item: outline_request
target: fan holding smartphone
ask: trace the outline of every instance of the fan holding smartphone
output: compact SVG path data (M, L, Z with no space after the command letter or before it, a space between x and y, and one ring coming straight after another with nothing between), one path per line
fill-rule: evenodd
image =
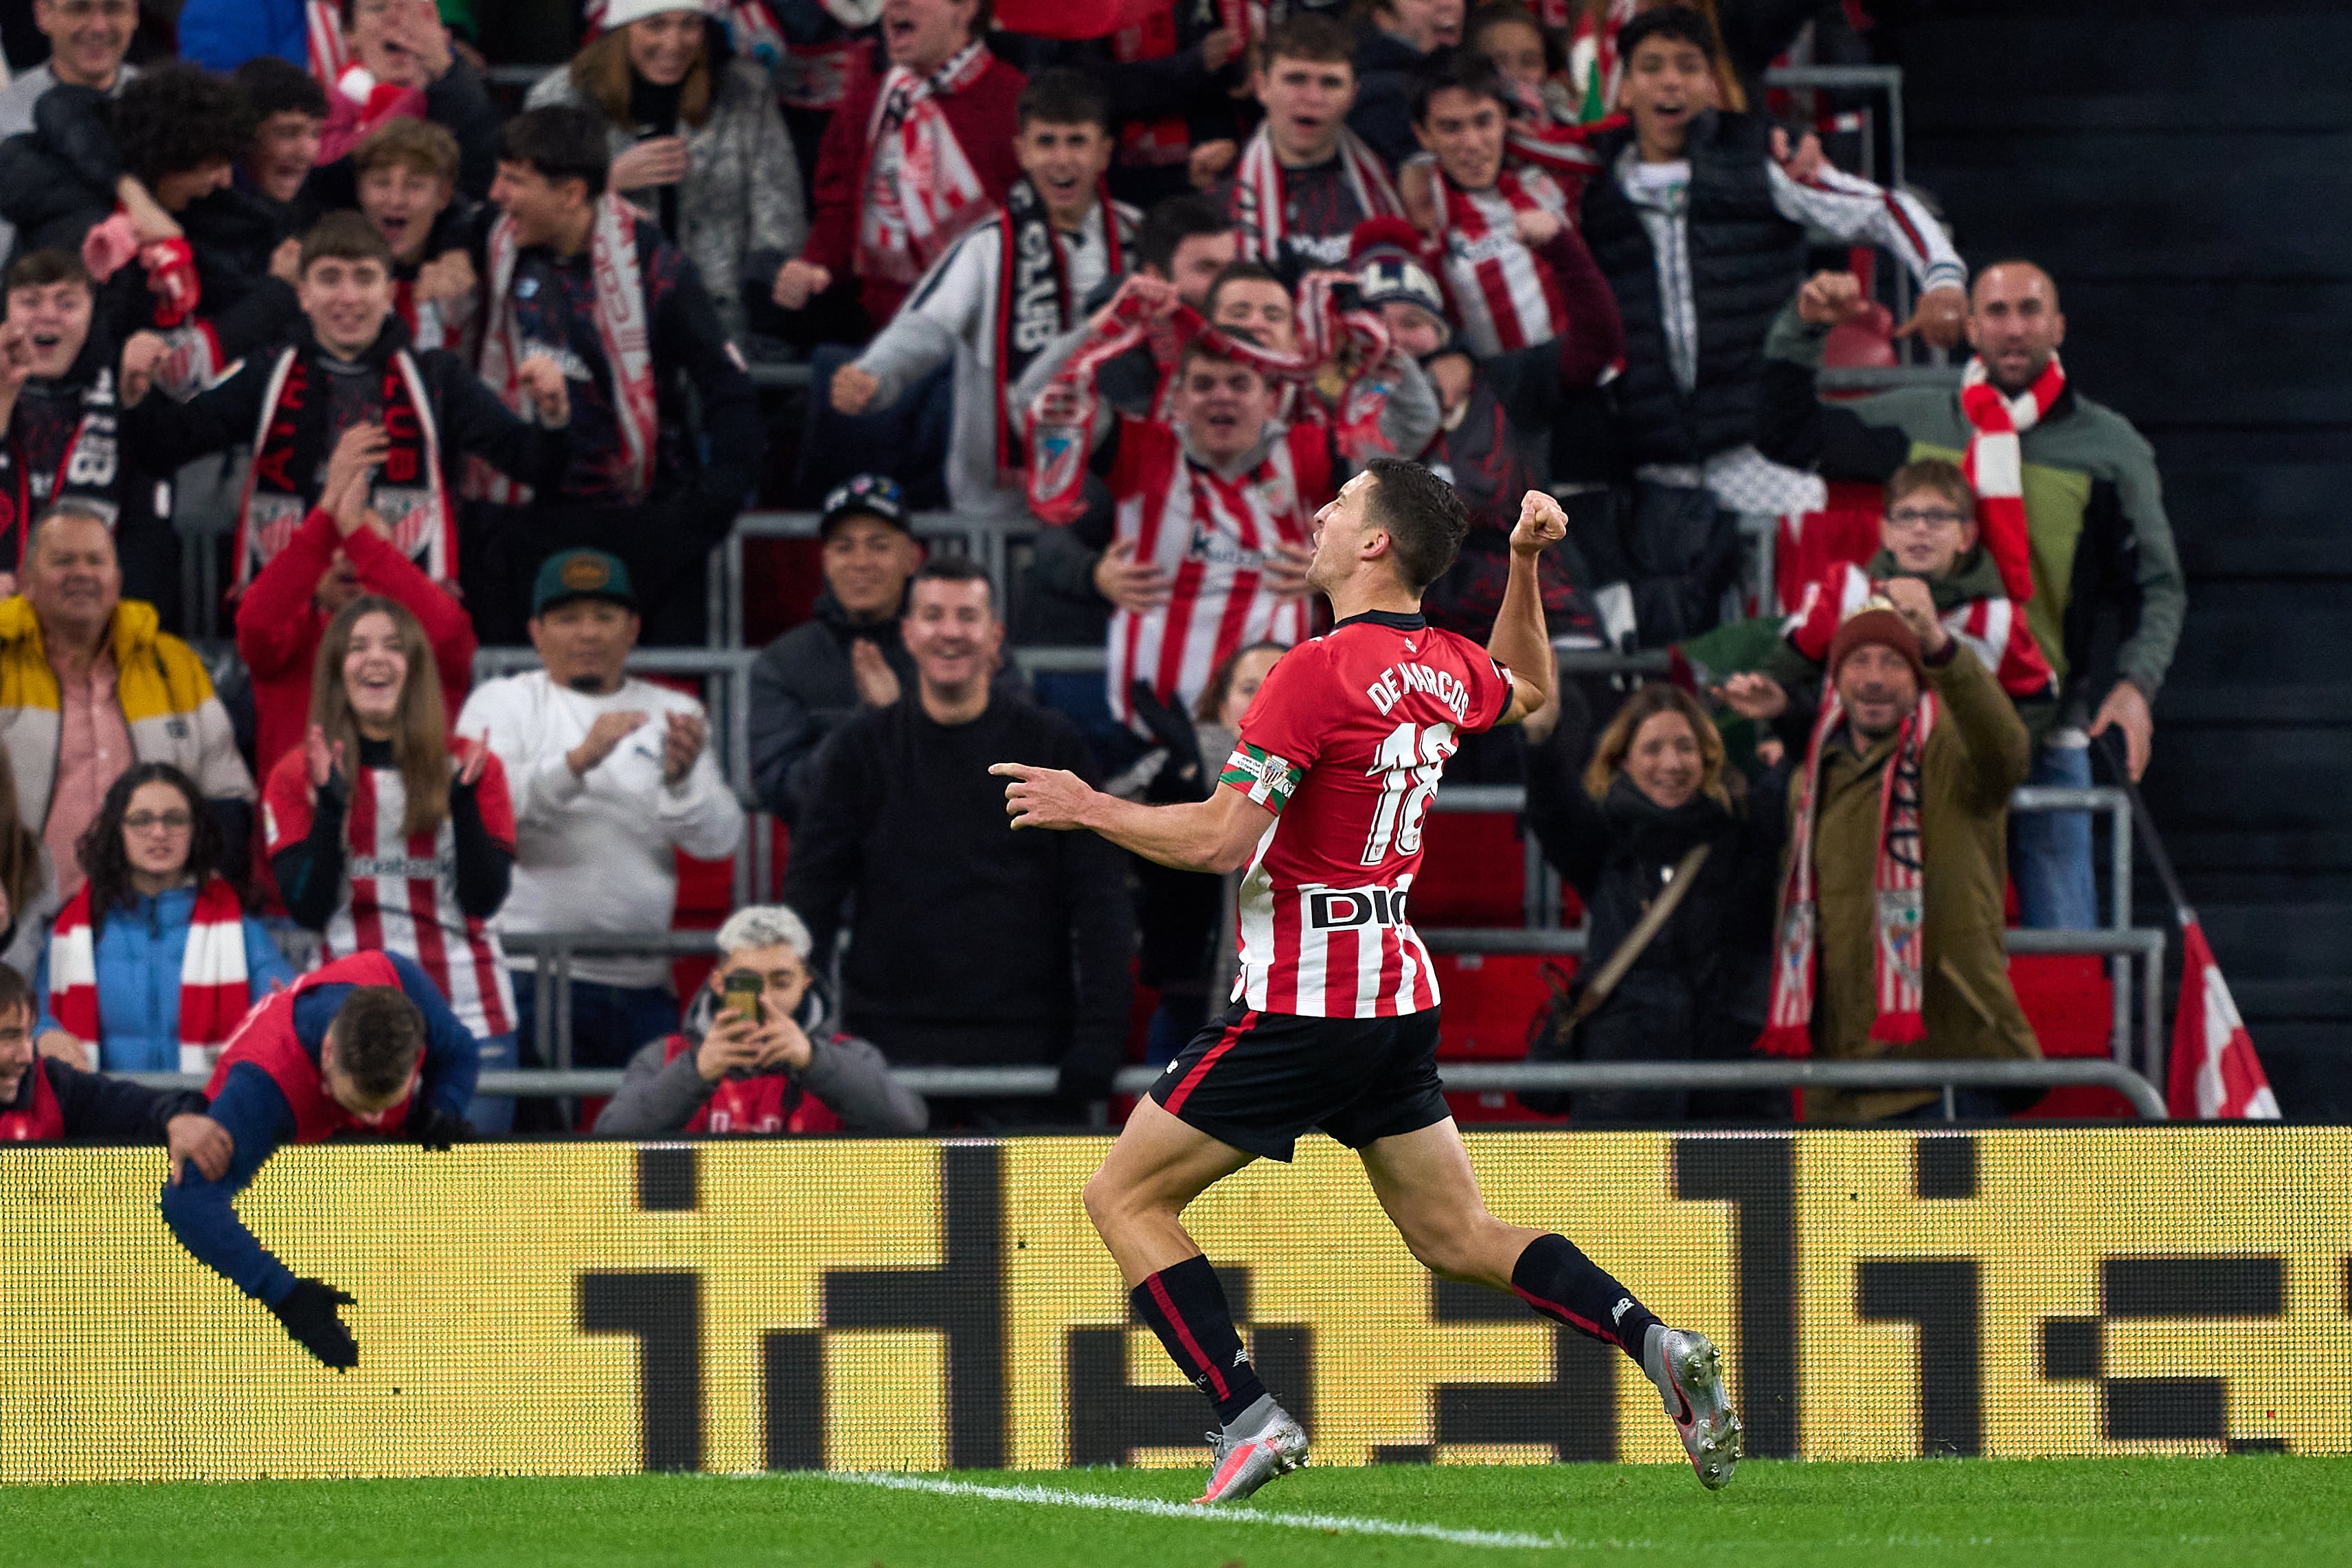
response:
M866 1040L835 1031L806 965L812 941L803 923L791 909L776 905L740 909L717 933L718 963L678 1031L646 1044L631 1058L621 1089L600 1114L594 1130L602 1135L648 1136L680 1133L749 1134L919 1131L929 1117L922 1099L897 1084L880 1051Z

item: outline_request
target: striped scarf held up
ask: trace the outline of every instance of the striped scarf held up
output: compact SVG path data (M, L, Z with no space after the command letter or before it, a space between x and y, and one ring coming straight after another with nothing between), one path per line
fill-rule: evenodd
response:
M1925 749L1940 716L1936 694L1922 691L1916 709L1903 724L1881 774L1879 830L1874 877L1874 937L1873 942L1876 1017L1868 1037L1891 1045L1924 1041L1922 766ZM1818 980L1819 913L1815 841L1823 747L1846 721L1842 701L1830 690L1814 726L1801 774L1798 775L1789 862L1782 883L1767 1029L1757 1043L1765 1054L1803 1058L1812 1052L1811 1028Z
M241 904L227 881L215 873L196 894L182 967L178 1024L180 1038L178 1071L208 1072L250 1003ZM54 926L49 951L52 1014L63 1029L95 1047L101 1031L89 886L86 883L65 906Z

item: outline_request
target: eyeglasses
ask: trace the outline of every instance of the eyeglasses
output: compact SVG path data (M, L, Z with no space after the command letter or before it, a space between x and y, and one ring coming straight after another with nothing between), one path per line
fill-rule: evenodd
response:
M131 832L146 832L160 828L172 833L188 831L194 822L191 814L185 811L165 811L161 813L142 811L128 814L122 821L123 829Z
M1898 527L1914 527L1930 528L1957 527L1971 520L1969 514L1950 509L1900 508L1887 513L1887 521Z

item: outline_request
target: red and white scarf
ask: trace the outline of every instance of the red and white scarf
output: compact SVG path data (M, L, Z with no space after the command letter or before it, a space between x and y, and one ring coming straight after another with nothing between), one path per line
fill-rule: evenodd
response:
M626 487L632 500L642 501L654 488L657 435L657 402L649 336L649 317L635 238L638 211L609 191L597 206L590 238L596 328L612 379L613 406L626 460ZM534 346L522 342L515 314L513 287L520 249L511 216L500 216L488 236L491 316L483 338L479 375L520 417L535 421L537 409L523 394L517 371ZM467 466L468 491L479 498L509 506L528 505L531 490L476 461Z
M1239 253L1242 258L1269 262L1279 261L1288 225L1284 172L1265 126L1261 126L1241 152L1232 191L1232 215L1239 234ZM1402 214L1403 207L1381 160L1359 136L1343 126L1339 134L1338 153L1363 218Z
M869 120L866 165L859 182L862 202L856 271L862 276L911 286L958 235L987 213L989 198L945 114L940 99L972 86L989 68L990 55L976 40L928 78L898 65L886 74Z
M1490 193L1470 193L1454 185L1433 165L1432 177L1444 221L1443 267L1468 348L1480 359L1551 340L1560 332L1565 312L1564 298L1551 267L1518 236L1515 220L1520 213L1545 213L1565 223L1568 218L1565 200L1556 182L1540 171L1502 171ZM1514 221L1507 226L1496 221L1507 211Z
M1868 1037L1893 1045L1926 1040L1923 1012L1923 849L1921 808L1924 753L1938 718L1939 705L1934 692L1923 692L1913 714L1904 721L1882 770L1878 849L1874 876L1875 923L1874 951L1876 1017ZM1811 1025L1817 986L1819 915L1814 841L1823 747L1845 722L1843 706L1832 690L1826 693L1798 779L1789 862L1780 894L1778 940L1768 1019L1758 1047L1767 1054L1801 1058L1812 1054Z
M1380 426L1391 383L1380 371L1394 350L1383 319L1371 310L1339 310L1329 277L1311 274L1300 287L1297 304L1298 351L1289 355L1231 336L1205 321L1191 306L1181 305L1161 321L1145 321L1143 302L1130 295L1120 299L1109 320L1094 331L1021 413L1029 450L1028 484L1030 506L1040 519L1053 525L1072 522L1084 508L1083 481L1100 405L1094 381L1103 364L1159 333L1173 337L1171 362L1180 364L1183 349L1195 336L1213 345L1220 357L1250 366L1270 380L1297 385L1311 382L1347 347L1355 368L1332 423L1337 448L1352 465L1394 451Z
M299 347L283 350L267 384L238 512L235 584L240 590L288 544L316 500L315 477L339 433L327 429L324 389L313 384L313 371ZM443 476L436 416L415 356L404 347L386 355L382 370L383 422L390 444L372 483L369 503L390 528L394 546L436 581L455 581L457 530Z
M198 892L194 906L182 967L178 1016L180 1072L208 1071L250 1004L241 905L227 880L215 873ZM68 903L56 922L48 950L52 1014L63 1029L86 1041L98 1042L101 1033L98 977L88 883Z
M1972 430L1960 466L1977 495L1980 534L2011 597L2021 604L2032 598L2030 538L2021 486L2021 434L2037 424L2062 394L2067 382L2055 352L2032 384L2012 398L1992 384L1980 357L1972 357L1964 371L1959 398L1961 409Z

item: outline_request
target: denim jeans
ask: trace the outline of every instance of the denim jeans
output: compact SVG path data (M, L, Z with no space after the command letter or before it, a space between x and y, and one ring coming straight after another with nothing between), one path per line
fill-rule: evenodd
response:
M515 1101L507 1095L477 1095L468 1104L465 1114L478 1134L487 1137L504 1137L512 1131ZM511 1031L502 1034L486 1037L479 1040L479 1067L484 1072L514 1071L518 1058L518 1035Z
M2092 815L2086 811L2014 813L2011 871L2017 887L2022 926L2031 929L2094 929L2099 925L2098 894L2093 863ZM2085 788L2092 784L2089 747L2052 743L2070 732L2061 731L2037 747L2028 785Z

